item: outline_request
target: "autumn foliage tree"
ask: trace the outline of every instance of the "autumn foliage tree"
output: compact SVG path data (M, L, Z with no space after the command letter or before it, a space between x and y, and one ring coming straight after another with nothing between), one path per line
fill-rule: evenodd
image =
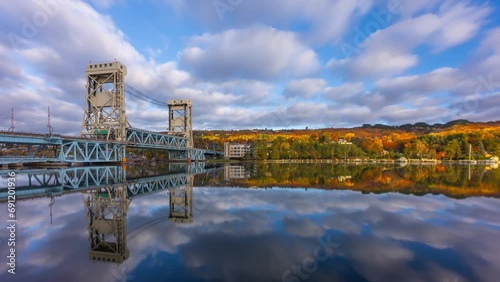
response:
M469 143L472 147L472 155L478 159L494 156L500 156L500 122L482 123L469 123L465 121L456 121L440 126L431 126L418 122L418 126L406 125L399 127L394 127L379 125L345 129L328 128L319 130L267 130L199 131L195 133L195 144L212 149L222 150L224 142L243 143L252 143L253 152L252 157L258 160L277 159L332 159L363 158L367 156L374 158L398 158L404 155L408 158L462 159L469 149ZM341 139L348 142L340 142Z
M367 152L369 156L373 157L377 156L381 154L383 150L383 145L382 140L376 137L377 138L365 138L362 143L362 148Z

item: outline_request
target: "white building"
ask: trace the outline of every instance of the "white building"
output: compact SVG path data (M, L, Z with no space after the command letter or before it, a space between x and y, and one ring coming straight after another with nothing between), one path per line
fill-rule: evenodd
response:
M224 157L227 158L242 158L244 157L251 152L251 145L249 144L234 144L226 142L224 145Z

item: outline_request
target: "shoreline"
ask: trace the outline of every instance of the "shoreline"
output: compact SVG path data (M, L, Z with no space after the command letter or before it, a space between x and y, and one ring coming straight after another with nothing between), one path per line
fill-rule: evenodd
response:
M333 164L398 164L403 166L406 165L435 165L439 164L448 165L467 165L490 166L498 166L500 163L488 160L453 160L419 159L410 159L405 161L390 159L349 159L345 160L333 159L284 159L282 160L241 160L241 162L250 162L273 163L310 163ZM229 161L226 163L230 163Z

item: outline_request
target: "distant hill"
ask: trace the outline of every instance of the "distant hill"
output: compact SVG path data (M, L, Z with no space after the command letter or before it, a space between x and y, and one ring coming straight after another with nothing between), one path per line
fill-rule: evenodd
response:
M233 135L237 133L244 134L260 133L269 134L275 134L287 132L289 133L306 134L312 134L315 132L322 132L329 131L327 132L357 131L365 129L369 132L373 129L377 129L401 131L402 130L410 132L419 132L423 131L434 132L441 132L445 129L449 129L455 126L464 125L468 125L472 127L477 126L482 129L485 126L500 126L500 121L480 122L473 122L463 119L446 122L445 124L437 123L430 125L424 122L418 122L413 124L393 125L395 126L380 124L364 124L360 127L346 128L333 128L305 129L285 129L279 130L267 129L252 129L230 130L195 130L195 135L218 133Z

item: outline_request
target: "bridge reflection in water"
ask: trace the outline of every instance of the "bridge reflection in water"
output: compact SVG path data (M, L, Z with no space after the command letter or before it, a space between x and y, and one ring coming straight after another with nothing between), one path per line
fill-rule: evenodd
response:
M126 219L128 208L133 199L161 192L168 191L169 197L169 211L168 220L177 223L193 223L193 216L192 193L194 176L198 174L215 172L220 168L205 168L205 162L191 164L181 163L169 164L169 173L164 175L131 178L127 179L126 170L120 166L105 166L66 168L57 170L46 169L26 170L16 171L16 177L22 180L16 188L16 200L44 197L51 197L50 207L52 216L52 207L57 196L70 193L81 193L88 225L89 249L89 256L91 260L121 263L129 257L129 251L127 247L127 235L132 236L147 225L151 225L159 222L149 222L138 228L127 231L127 223ZM0 202L6 201L8 195L7 188L0 188ZM2 171L0 175L4 179L8 175Z

